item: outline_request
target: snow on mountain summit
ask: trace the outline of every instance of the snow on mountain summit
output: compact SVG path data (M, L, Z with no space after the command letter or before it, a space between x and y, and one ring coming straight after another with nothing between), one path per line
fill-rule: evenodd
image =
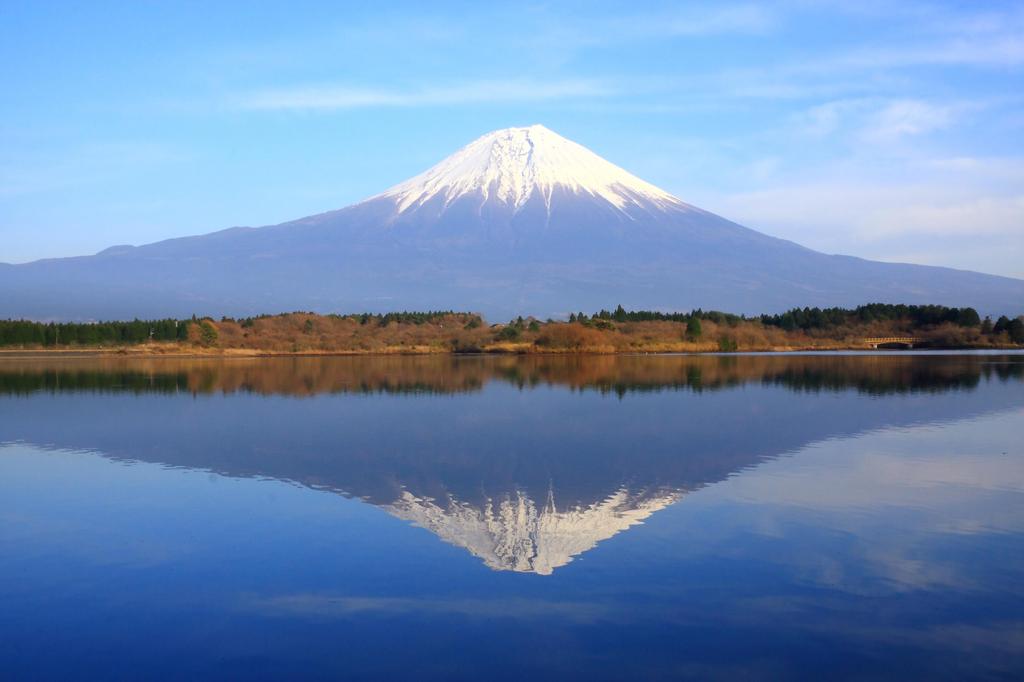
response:
M406 490L396 502L384 507L389 513L429 530L447 542L465 548L492 569L547 575L603 541L637 524L682 498L684 490L661 490L631 491L624 486L602 500L588 505L576 505L560 510L555 507L553 490L540 504L522 492L516 492L478 506L461 502L454 497L444 500L421 499Z
M609 162L582 146L563 137L540 125L494 131L479 138L421 174L391 188L374 198L388 197L396 201L399 214L442 196L445 207L464 196L477 197L481 203L497 200L518 212L538 192L550 211L551 198L557 189L602 199L621 210L631 205L653 205L658 208L679 208L688 206L663 190L642 180Z

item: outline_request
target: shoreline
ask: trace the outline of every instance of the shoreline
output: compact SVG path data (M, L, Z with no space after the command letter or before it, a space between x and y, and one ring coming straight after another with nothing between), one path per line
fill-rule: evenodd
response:
M71 323L47 323L18 320L0 321L0 358L16 356L45 357L117 356L128 357L263 357L499 354L503 355L594 355L603 354L853 352L883 349L972 350L1006 350L1024 347L1024 318L981 321L974 309L871 304L853 309L795 309L781 315L746 318L719 312L661 313L650 311L603 310L591 316L571 314L568 322L519 317L504 324L487 324L479 314L446 311L340 315L297 312L242 318Z
M873 348L861 345L838 344L826 346L800 346L741 349L723 351L716 349L666 348L650 349L641 348L621 349L569 349L565 350L493 348L470 352L431 347L393 348L374 350L289 351L270 351L232 348L226 349L192 350L144 347L35 349L0 349L0 360L49 358L62 359L109 357L124 358L213 359L244 358L315 357L366 357L447 355L451 357L533 355L541 356L646 355L722 355L862 352L866 354L897 353L990 351L995 352L1024 351L1020 346L983 346L899 348Z

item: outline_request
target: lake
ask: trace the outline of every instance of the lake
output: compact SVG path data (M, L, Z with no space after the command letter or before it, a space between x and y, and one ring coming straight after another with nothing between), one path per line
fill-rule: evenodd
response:
M446 679L1018 679L1024 676L1024 354L880 354L678 356L370 357L224 359L0 358L0 676L4 679Z

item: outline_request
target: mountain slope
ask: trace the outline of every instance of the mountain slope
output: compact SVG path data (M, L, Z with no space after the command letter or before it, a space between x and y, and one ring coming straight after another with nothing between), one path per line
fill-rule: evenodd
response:
M299 309L319 312L435 308L473 309L499 320L519 313L546 316L623 304L635 308L687 309L701 307L747 313L770 312L796 306L854 305L870 301L972 305L984 312L1013 313L1024 312L1024 281L942 268L885 263L822 254L741 226L679 200L539 125L487 134L424 173L364 201L339 210L264 228L237 228L137 247L114 247L94 256L48 260L0 268L0 316L43 318L102 318L189 314L242 315Z
M554 193L559 190L588 195L626 212L627 207L687 207L678 199L617 167L581 146L557 135L542 126L537 125L522 129L505 129L483 136L425 172L388 190L374 198L390 198L396 201L399 214L407 213L439 199L447 206L467 196L476 198L480 206L503 206L514 212L521 210L536 196L543 202L549 214Z

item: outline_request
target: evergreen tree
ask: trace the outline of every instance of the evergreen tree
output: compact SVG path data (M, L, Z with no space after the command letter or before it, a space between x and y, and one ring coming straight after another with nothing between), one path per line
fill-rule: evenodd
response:
M202 345L208 347L216 344L219 336L216 328L210 320L203 320L200 325L200 341Z
M1024 318L1018 317L1009 322L1007 326L1007 331L1009 335L1011 342L1018 344L1024 344Z
M981 324L980 316L976 310L968 307L960 310L959 313L957 323L963 327L974 327Z
M497 336L499 340L508 341L514 341L519 339L521 335L520 329L511 323L510 324L501 329Z
M687 321L686 334L687 338L693 340L699 338L702 334L702 330L700 318L694 315Z

